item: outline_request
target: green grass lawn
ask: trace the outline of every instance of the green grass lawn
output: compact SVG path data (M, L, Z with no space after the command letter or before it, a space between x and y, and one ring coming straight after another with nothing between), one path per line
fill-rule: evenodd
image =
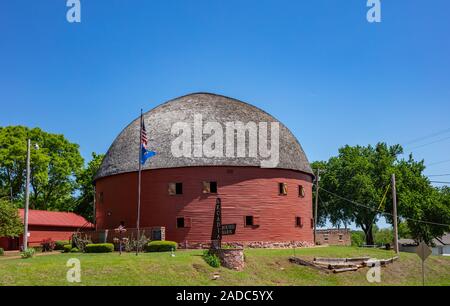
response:
M224 268L214 269L207 265L201 257L202 251L178 251L175 258L168 253L155 253L141 254L137 257L133 254L76 254L60 254L35 257L31 259L0 259L0 285L73 285L66 281L67 268L66 263L69 258L77 258L81 261L82 276L80 285L253 285L370 285L366 279L367 269L340 274L328 274L309 268L289 263L288 258L294 254L292 249L281 250L245 249L246 267L244 272L236 272ZM380 285L421 285L421 263L416 254L402 253L398 261L382 269L382 281ZM296 255L302 258L311 259L316 256L325 257L350 257L369 256L381 259L392 257L394 252L372 249L362 249L347 247L324 247L322 248L296 249ZM426 263L426 285L450 285L450 258L431 256ZM215 271L220 274L219 280L211 280Z

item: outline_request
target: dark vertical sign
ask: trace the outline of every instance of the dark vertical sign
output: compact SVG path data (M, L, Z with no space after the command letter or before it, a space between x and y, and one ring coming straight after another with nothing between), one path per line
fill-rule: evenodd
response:
M216 202L214 218L214 221L211 239L212 243L211 247L217 249L221 249L222 232L221 203L221 199L217 197Z

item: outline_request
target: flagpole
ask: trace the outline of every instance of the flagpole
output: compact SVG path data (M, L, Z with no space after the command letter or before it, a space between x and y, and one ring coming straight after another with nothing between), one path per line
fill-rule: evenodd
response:
M136 252L136 256L137 256L139 252L140 234L140 217L141 195L141 180L142 162L141 164L142 156L142 135L143 117L143 113L141 108L140 124L139 143L139 158L138 162L139 162L138 184L138 196L137 215L137 219L136 223L137 233Z

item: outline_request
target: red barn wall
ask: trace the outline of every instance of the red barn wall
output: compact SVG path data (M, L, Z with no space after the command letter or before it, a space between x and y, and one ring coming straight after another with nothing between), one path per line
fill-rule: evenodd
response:
M33 226L29 226L30 237L28 238L29 246L39 246L43 240L50 239L54 241L63 240L70 240L73 233L77 231L77 228L71 227L62 227L40 226L35 226L31 225Z
M263 241L278 242L299 241L313 243L313 231L311 227L312 211L312 179L310 175L295 171L278 169L265 169L254 167L191 167L185 168L151 170L142 172L141 227L166 226L166 239L181 242L209 242L211 237L216 197L222 198L222 224L237 224L236 235L224 237L224 241L243 242ZM136 227L137 205L137 191L138 173L126 173L99 179L96 183L97 203L96 207L97 229L114 229L123 221L126 227L132 228ZM202 194L202 181L218 181L218 194ZM168 192L168 183L183 182L183 195L170 196ZM178 229L176 225L176 217L192 218L192 227ZM244 217L250 215L259 218L259 226L251 228L244 227ZM288 196L280 196L278 183L288 183ZM298 196L298 185L302 185L306 192L304 198ZM303 227L296 227L295 216L302 217Z
M72 234L76 232L78 228L74 227L63 227L45 226L29 225L29 230L30 235L28 239L28 246L33 247L40 246L42 241L48 239L52 239L53 241L64 240L70 240L72 235ZM17 241L14 244L13 241L16 238L0 237L0 248L3 248L5 250L18 250L23 243L23 236L21 235Z
M9 238L5 237L0 237L0 248L5 249L3 250L8 250L9 248Z

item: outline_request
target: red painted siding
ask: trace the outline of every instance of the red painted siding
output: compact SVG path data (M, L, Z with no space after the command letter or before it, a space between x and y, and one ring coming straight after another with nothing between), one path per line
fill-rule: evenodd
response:
M296 241L313 242L313 232L310 225L312 214L312 179L310 175L290 170L272 169L264 169L253 167L193 167L189 168L165 169L142 171L142 190L141 227L166 226L166 239L181 242L210 242L216 197L222 197L222 215L223 223L237 223L236 235L225 237L224 241L242 242L251 241ZM117 227L123 220L128 228L135 227L137 212L137 173L127 173L100 179L96 182L97 200L97 229L111 229ZM202 194L202 181L218 181L218 194ZM183 195L170 196L168 192L168 183L183 182ZM176 217L191 218L191 228L176 229ZM248 215L253 215L260 225L250 228L244 226L244 218ZM288 192L286 196L279 196L279 185L287 182ZM303 185L306 191L304 198L299 197L298 186ZM304 227L296 227L296 216L302 217Z
M28 239L28 246L33 247L40 246L42 241L48 239L52 239L53 241L64 240L70 240L72 235L72 234L76 232L78 228L74 227L64 227L42 226L37 226L29 225L29 231L30 235ZM24 237L20 236L16 243L13 243L14 238L10 238L6 237L0 238L0 247L6 250L18 250L23 243L23 238Z
M77 228L65 227L56 228L56 227L31 226L29 229L30 235L28 240L30 246L39 246L43 240L50 239L54 241L63 240L70 240L73 233L77 231Z

